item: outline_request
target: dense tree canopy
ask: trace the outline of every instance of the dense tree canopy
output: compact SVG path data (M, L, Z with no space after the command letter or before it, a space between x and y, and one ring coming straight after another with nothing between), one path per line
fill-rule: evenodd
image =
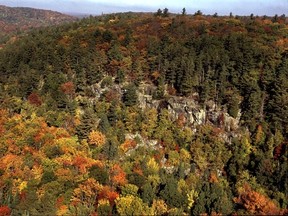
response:
M288 203L287 162L288 140L288 28L285 16L271 18L252 16L246 17L232 16L204 16L200 10L192 16L186 14L185 7L180 15L170 14L166 8L153 14L122 13L85 18L77 22L32 31L0 49L0 215L144 215L194 215L207 214L212 215L287 214Z

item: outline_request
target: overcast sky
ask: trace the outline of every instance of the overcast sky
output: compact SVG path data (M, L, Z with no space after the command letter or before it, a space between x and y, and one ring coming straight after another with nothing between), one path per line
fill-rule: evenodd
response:
M288 0L142 0L144 1L136 0L71 0L0 0L0 5L24 7L30 7L54 10L61 12L73 12L89 14L96 14L118 12L134 11L137 12L154 12L159 8L164 9L166 6L170 12L180 13L183 7L185 7L187 12L193 14L195 11L200 10L205 14L213 14L216 12L221 15L227 15L231 12L235 15L249 15L252 13L255 15L268 15L272 16L276 14L281 15L288 12Z

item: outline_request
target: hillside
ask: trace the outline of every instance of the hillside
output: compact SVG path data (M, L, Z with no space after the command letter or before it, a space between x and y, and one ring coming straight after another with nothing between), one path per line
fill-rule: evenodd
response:
M288 27L286 17L272 17L204 16L200 12L193 15L175 15L160 12L156 14L138 13L113 14L96 17L89 17L76 22L33 30L0 50L0 214L53 215L201 215L287 215L288 198L287 166L288 140Z
M8 7L0 5L0 39L4 40L3 37L9 35L22 32L30 29L35 28L46 26L57 25L66 22L76 21L76 18L71 16L65 15L57 12L46 10L18 7Z

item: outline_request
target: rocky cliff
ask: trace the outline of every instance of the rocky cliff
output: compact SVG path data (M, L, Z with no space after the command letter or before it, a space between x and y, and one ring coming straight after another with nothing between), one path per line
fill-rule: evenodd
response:
M229 115L224 107L217 106L214 101L207 101L204 105L200 105L197 100L193 99L196 97L191 97L173 96L166 93L162 99L154 99L153 94L157 88L153 84L141 83L138 88L137 92L138 100L138 105L143 111L147 108L154 108L160 113L162 109L167 109L170 114L171 121L177 121L177 119L182 118L184 123L184 127L190 127L195 133L197 130L197 126L204 124L209 124L221 131L219 134L226 142L230 143L233 137L237 136L238 132L237 132L240 123L241 111L239 111L237 118L233 118L233 117ZM106 92L111 90L121 98L124 92L124 87L128 83L120 84L114 84L110 86L105 86L100 82L90 87L94 97L89 99L91 103L98 101L102 96ZM80 101L84 98L79 98ZM128 135L131 136L137 136L135 135Z
M213 101L209 101L204 104L204 106L200 106L196 100L191 97L186 97L174 96L166 95L163 99L159 100L153 99L152 95L156 88L155 86L147 84L143 84L139 86L138 96L139 104L142 109L149 108L154 108L158 110L164 108L168 109L169 113L170 113L173 120L178 119L180 115L184 116L187 126L194 127L206 123L212 124L219 127L223 128L226 132L230 132L234 131L238 128L241 112L239 111L237 118L234 118L229 115L223 107L218 107Z

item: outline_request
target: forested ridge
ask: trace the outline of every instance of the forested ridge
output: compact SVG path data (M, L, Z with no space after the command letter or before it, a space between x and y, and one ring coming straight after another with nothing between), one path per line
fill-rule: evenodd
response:
M22 34L34 28L55 25L75 21L77 20L77 18L57 12L53 11L37 9L25 7L7 7L0 4L0 49L8 40L12 41L16 39L18 34Z
M287 179L288 125L288 25L286 15L270 17L245 16L205 16L199 10L193 15L187 15L184 8L182 14L174 15L159 9L156 14L140 13L123 13L84 18L77 22L35 30L5 46L0 53L0 215L202 215L288 215L288 183Z

